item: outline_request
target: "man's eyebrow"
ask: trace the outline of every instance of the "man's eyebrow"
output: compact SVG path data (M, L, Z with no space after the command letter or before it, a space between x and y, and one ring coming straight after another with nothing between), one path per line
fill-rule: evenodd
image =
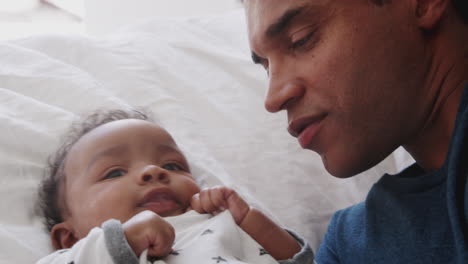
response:
M100 159L107 156L116 156L120 155L126 151L128 150L128 146L124 145L117 145L98 152L92 156L88 164L87 169L88 170Z
M286 30L290 25L294 18L301 14L303 11L309 8L309 5L305 5L290 9L284 12L282 16L281 16L273 23L267 28L266 32L266 36L269 38L273 38Z
M281 34L290 26L294 19L300 15L305 12L309 12L311 10L316 10L316 6L309 4L305 4L285 11L276 21L269 26L265 32L266 37L271 39ZM259 55L252 51L251 54L252 61L256 64L261 64L263 60Z

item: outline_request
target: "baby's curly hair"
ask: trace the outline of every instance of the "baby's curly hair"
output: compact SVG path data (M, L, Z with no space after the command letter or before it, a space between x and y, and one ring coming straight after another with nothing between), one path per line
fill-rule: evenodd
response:
M53 226L64 221L62 215L64 208L64 203L60 193L60 187L63 183L65 179L64 165L70 150L76 142L89 132L94 129L104 124L119 120L132 119L136 119L154 122L144 110L128 110L114 109L112 110L98 110L87 116L83 119L73 123L70 130L65 135L64 141L55 153L48 158L48 164L46 174L40 185L37 203L36 206L39 213L43 218L43 222L46 229L50 232Z

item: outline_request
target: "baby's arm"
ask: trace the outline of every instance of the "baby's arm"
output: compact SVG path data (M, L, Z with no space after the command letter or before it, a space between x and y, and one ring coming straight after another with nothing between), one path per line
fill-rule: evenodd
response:
M175 234L172 226L158 215L150 211L143 211L133 217L123 224L116 220L112 219L103 223L102 228L93 228L88 235L81 239L70 248L59 250L48 256L40 260L37 264L89 263L112 264L126 264L139 263L138 257L144 250L148 249L148 256L155 257L162 257L166 256L171 252Z
M251 207L232 189L225 187L215 187L203 190L192 198L191 205L194 210L200 213L209 213L216 214L226 209L230 211L236 223L268 252L277 260L282 260L291 258L302 249L294 237L275 223L269 218L257 209Z
M114 227L109 228L94 228L89 232L87 236L78 241L70 248L62 249L58 250L47 256L39 260L36 264L53 264L76 263L89 263L112 264L114 263L114 257L108 249L106 238L106 233L114 233Z

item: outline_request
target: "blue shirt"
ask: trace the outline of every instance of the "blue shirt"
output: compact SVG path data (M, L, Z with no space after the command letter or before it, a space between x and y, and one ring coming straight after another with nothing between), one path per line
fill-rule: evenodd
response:
M467 183L468 167L468 84L460 102L455 126L446 160L442 168L428 173L416 164L409 167L397 175L385 175L373 186L364 202L337 212L333 217L323 241L316 255L317 264L345 263L360 264L370 263L375 264L383 263L426 264L468 264L468 187Z

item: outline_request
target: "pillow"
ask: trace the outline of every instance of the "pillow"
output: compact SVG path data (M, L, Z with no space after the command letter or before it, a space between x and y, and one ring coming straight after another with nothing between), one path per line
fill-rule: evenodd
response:
M199 17L209 15L224 13L228 11L243 8L239 0L199 0L195 1L187 0L173 0L169 1L161 0L140 0L136 1L132 0L83 0L85 9L84 16L84 22L87 32L98 35L108 34L124 26L128 25L145 18L156 17L180 17L195 16ZM73 6L65 0L48 0L66 8L72 12L80 11L77 6Z

